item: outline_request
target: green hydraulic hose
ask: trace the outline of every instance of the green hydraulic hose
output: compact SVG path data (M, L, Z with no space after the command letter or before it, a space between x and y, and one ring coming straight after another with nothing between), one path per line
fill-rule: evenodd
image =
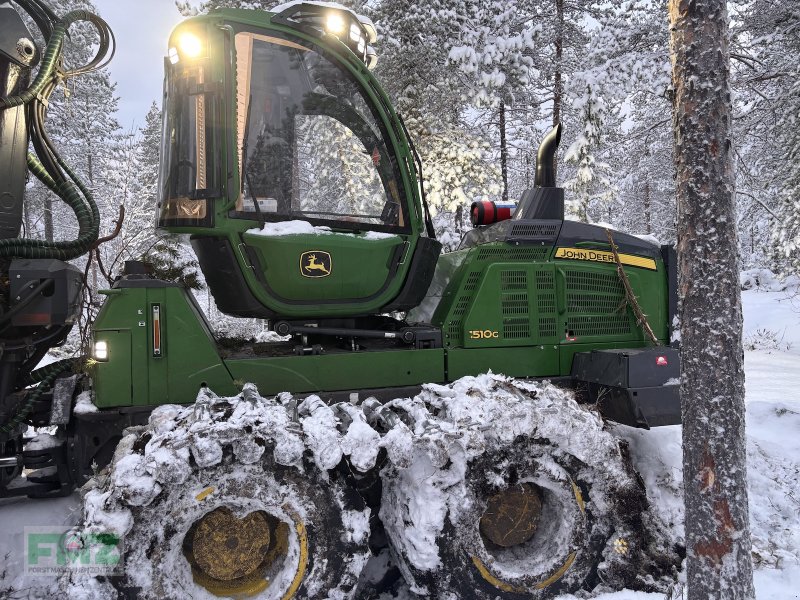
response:
M46 391L52 388L58 376L67 371L72 370L79 359L66 359L39 369L31 373L30 377L37 376L41 376L41 381L37 387L29 393L24 403L14 415L6 422L0 425L0 433L8 433L24 422L33 409L36 402L42 395Z
M39 154L44 151L47 155L46 166L33 154L29 154L27 162L30 171L73 210L78 222L79 232L76 240L53 242L20 238L0 240L0 257L13 257L37 259L51 258L66 260L77 258L90 251L99 236L100 214L90 191L53 148L40 122L39 145L34 144ZM83 73L100 67L101 56L108 47L109 40L113 41L113 35L104 20L86 11L72 11L54 25L37 77L32 84L20 94L0 99L0 110L30 103L45 104L60 77ZM86 21L94 24L101 36L101 48L94 60L84 67L65 74L58 72L66 33L69 27L77 21ZM58 168L56 164L69 176L70 182Z
M28 166L33 175L52 191L58 195L74 212L79 224L79 234L76 240L60 242L16 238L0 240L0 256L11 256L25 258L57 258L61 260L69 260L85 254L96 240L99 234L99 212L90 192L68 168L64 170L78 182L67 181L57 184L34 155L29 153L28 158ZM88 208L82 196L81 191L89 202ZM58 163L65 167L60 159Z
M58 63L61 57L64 40L68 27L77 21L92 21L97 17L86 11L73 11L65 15L55 26L46 49L37 77L30 86L19 94L5 98L0 98L0 109L13 108L30 102L40 97L41 93L56 73Z

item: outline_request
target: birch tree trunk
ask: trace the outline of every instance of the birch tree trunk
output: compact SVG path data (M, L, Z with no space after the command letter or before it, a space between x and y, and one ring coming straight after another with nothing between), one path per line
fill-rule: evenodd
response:
M729 79L728 17L725 0L670 0L671 54L673 68L675 157L678 210L678 256L682 357L683 466L686 516L688 600L746 600L754 598L746 477L746 458L742 321L737 234L734 207L734 180L731 134L731 105Z

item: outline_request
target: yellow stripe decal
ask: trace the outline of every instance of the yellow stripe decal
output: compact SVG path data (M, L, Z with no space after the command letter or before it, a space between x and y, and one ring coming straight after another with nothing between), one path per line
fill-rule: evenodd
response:
M576 558L576 552L571 552L563 566L559 569L549 578L535 585L535 587L540 590L550 586L562 577L570 567Z
M557 248L555 258L567 260L574 260L598 262L615 264L614 254L611 252L591 249L569 248ZM657 271L656 261L651 258L619 253L619 257L622 264Z
M582 514L586 513L585 512L585 503L582 497L582 494L579 487L570 479L571 484L575 495L578 506Z
M215 489L214 487L208 487L196 495L196 499L198 502L202 501L216 490Z
M290 510L287 510L295 521L295 526L298 538L300 548L300 552L298 568L294 578L289 588L282 598L282 600L289 600L293 598L300 586L304 577L307 565L308 553L308 542L306 529L303 523L297 514Z
M497 578L489 572L488 568L484 564L477 556L471 556L472 560L482 577L489 583L496 588L506 592L515 593L525 593L527 590L515 587Z

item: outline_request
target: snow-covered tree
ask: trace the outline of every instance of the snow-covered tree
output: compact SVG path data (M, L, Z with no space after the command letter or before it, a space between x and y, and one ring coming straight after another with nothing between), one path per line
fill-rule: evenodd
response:
M526 92L535 73L531 56L538 28L523 14L528 4L524 0L509 2L486 2L482 0L463 0L450 9L450 18L458 24L457 39L452 40L448 56L449 62L457 66L468 97L477 108L486 109L497 118L496 124L499 140L499 154L501 175L503 184L502 199L508 201L509 123L507 109L525 101Z
M731 2L733 9L733 52L737 109L735 125L739 142L737 155L739 215L744 235L743 255L749 259L750 267L768 262L769 244L772 243L772 266L778 270L800 272L800 150L800 66L795 58L800 50L800 12L795 3L781 3L764 0L736 0Z
M688 5L680 0L670 0L670 10L674 97L674 118L678 203L678 241L679 307L682 360L681 390L684 458L683 462L688 594L689 600L720 598L735 600L752 600L754 596L746 471L746 458L742 318L734 192L735 186L729 76L730 58L727 9L725 0L698 0Z
M468 125L465 119L466 105L463 88L448 62L449 49L458 30L452 15L459 2L452 0L435 0L423 3L415 0L380 1L370 13L379 29L379 58L377 74L403 116L421 157L426 185L433 212L442 211L454 216L453 228L464 228L461 209L479 197L499 198L498 170L491 158L489 141Z

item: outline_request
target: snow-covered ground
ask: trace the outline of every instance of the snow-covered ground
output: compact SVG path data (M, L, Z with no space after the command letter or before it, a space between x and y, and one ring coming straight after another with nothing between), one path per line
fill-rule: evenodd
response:
M753 289L743 292L745 353L750 521L754 550L755 583L758 600L785 600L800 599L800 428L800 286L788 290L768 291ZM681 426L662 427L647 432L618 425L616 432L629 440L636 465L645 480L649 495L667 522L674 525L678 535L683 536L681 486ZM623 591L596 596L597 600L663 600L663 595ZM779 289L771 281L762 287L768 289ZM573 599L569 594L558 600Z
M750 290L743 293L745 313L749 482L751 525L756 570L755 579L758 600L783 600L800 599L800 492L796 486L800 476L800 335L800 298L795 292ZM0 598L44 598L52 579L23 577L24 551L23 528L27 526L69 524L77 522L80 511L77 495L66 498L36 501L18 500L0 500ZM617 426L616 433L630 440L633 457L645 480L651 500L678 537L682 536L681 469L681 427L664 427L646 431ZM600 600L662 600L663 594L622 591L597 595ZM572 600L573 596L565 595L559 600Z

